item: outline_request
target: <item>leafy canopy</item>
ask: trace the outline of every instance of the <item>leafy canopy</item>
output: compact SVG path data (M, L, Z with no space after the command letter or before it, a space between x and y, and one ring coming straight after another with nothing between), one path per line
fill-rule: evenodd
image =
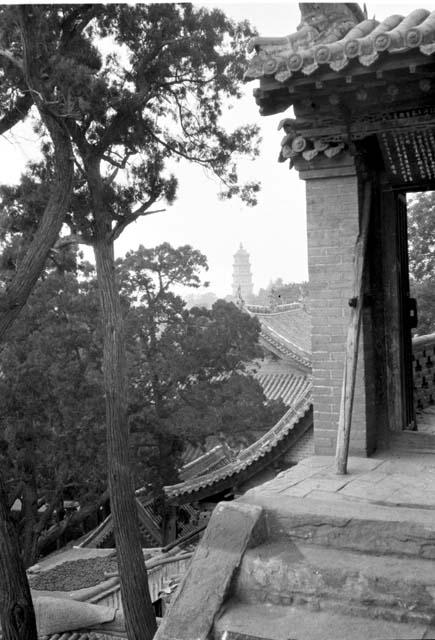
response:
M183 159L200 165L219 179L223 198L238 195L249 204L254 204L258 184L239 185L236 160L243 155L250 157L257 155L258 127L248 124L227 132L221 121L230 101L240 97L243 68L245 60L244 45L253 32L247 22L235 23L218 10L194 7L190 4L168 4L153 3L133 5L34 5L27 11L25 23L32 46L33 62L30 70L38 81L38 89L29 93L39 97L43 106L64 123L73 144L76 164L75 194L67 221L72 231L85 242L91 243L101 222L94 219L97 207L105 209L105 229L114 240L130 222L145 214L159 200L174 201L177 185L173 162ZM2 7L2 17L11 30L1 35L3 50L16 64L4 60L0 72L11 87L2 89L6 92L0 117L11 118L29 92L18 77L24 54L15 7Z
M140 248L118 261L123 309L125 314L128 361L128 409L137 487L147 485L159 493L163 484L175 482L186 443L202 446L211 438L217 441L224 436L234 447L246 445L280 418L285 409L278 403L268 404L259 385L251 376L245 375L245 363L259 356L257 321L222 299L209 310L197 307L187 310L184 301L174 291L178 285L199 287L206 264L205 256L188 246L174 248L165 243L152 249ZM50 263L17 323L14 335L1 349L0 402L0 453L2 468L7 470L9 496L24 500L29 490L36 491L32 527L42 522L43 514L37 512L37 504L45 503L45 513L57 511L64 500L76 500L84 510L99 504L106 487L106 459L104 396L101 357L102 336L95 273L91 265L81 262L80 256L68 249L55 255L57 263ZM56 538L52 518L46 518L39 533L39 550L43 552L46 539L52 543ZM25 546L29 513L23 508L18 520L21 542ZM67 529L59 527L58 532L70 535Z
M141 465L143 477L160 490L162 484L175 483L185 441L203 446L208 438L225 438L235 446L245 445L273 425L286 409L281 403L267 403L261 387L252 376L246 374L246 364L261 355L258 339L260 328L258 320L242 312L232 303L219 300L209 309L194 307L187 310L184 302L172 289L177 285L200 286L198 271L205 265L205 257L188 246L175 249L165 243L153 249L139 248L138 252L130 252L119 265L122 292L134 301L127 314L128 343L135 346L129 353L130 364L131 404L130 424L136 440L143 451Z

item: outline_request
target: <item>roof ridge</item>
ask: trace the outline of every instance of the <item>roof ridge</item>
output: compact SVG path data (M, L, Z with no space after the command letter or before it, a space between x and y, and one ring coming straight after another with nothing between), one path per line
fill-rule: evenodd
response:
M263 314L272 315L277 314L294 309L305 309L305 304L302 302L293 302L291 303L284 303L280 305L263 305L245 304L245 309L249 312L255 314Z

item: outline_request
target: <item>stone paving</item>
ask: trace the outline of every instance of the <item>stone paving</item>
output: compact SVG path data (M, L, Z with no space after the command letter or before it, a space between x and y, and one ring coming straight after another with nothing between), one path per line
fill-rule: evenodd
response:
M418 432L422 433L435 434L435 406L428 407L417 415L417 422Z
M270 481L249 491L246 496L251 498L257 493L275 494L285 497L306 498L324 501L337 501L369 503L379 505L428 509L435 509L435 454L405 453L389 454L383 451L380 455L369 458L349 457L347 475L341 476L336 474L334 458L327 456L315 456L304 459L296 466L282 472Z

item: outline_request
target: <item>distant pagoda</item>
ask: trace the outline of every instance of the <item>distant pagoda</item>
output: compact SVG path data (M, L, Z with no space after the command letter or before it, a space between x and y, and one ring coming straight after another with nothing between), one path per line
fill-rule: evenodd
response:
M238 251L234 254L233 271L232 293L234 298L242 300L249 303L252 299L253 295L253 285L249 254L243 247L241 242Z

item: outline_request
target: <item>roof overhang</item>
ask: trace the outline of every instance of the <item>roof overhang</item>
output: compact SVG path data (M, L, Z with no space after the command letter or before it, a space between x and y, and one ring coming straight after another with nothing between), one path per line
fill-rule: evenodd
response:
M308 47L297 47L289 35L287 44L275 44L277 39L260 38L261 44L254 44L257 53L250 62L246 75L248 79L259 78L260 86L253 91L262 115L281 113L292 106L296 117L283 120L280 124L285 133L279 157L280 161L311 163L318 155L330 159L346 150L354 153L356 148L362 149L361 141L371 138L376 140L392 185L400 187L421 188L433 187L435 171L435 13L416 9L408 17L392 16L381 23L368 20L356 25L341 39L330 42L311 42Z

